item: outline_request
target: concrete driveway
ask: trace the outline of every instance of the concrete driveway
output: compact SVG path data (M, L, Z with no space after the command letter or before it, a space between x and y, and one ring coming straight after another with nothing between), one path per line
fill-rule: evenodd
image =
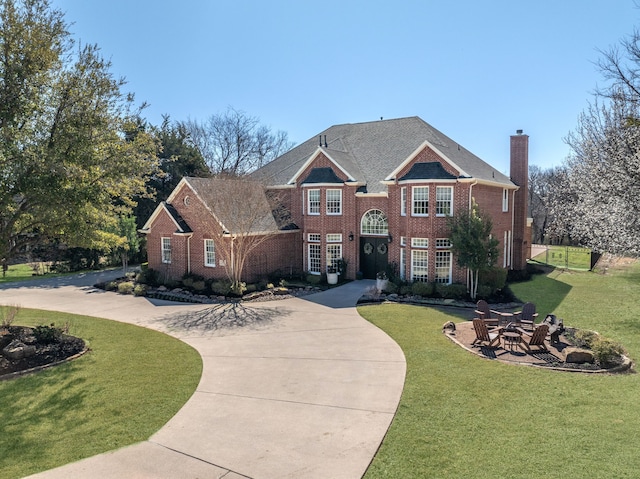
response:
M146 441L32 476L36 478L226 478L323 478L362 478L389 427L400 399L405 377L405 360L401 349L384 333L360 317L354 307L358 297L374 282L356 281L329 291L300 298L230 307L189 305L107 293L92 287L95 282L120 275L118 271L0 286L0 303L90 315L135 324L165 332L193 346L203 358L203 373L196 392L178 413L161 429Z

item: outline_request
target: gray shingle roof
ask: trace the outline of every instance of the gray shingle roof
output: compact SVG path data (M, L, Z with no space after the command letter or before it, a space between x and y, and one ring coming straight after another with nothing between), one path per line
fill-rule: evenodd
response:
M426 141L431 144L467 175L472 178L513 186L509 178L475 155L418 117L403 118L362 123L337 125L331 127L294 148L256 171L252 175L272 185L283 185L288 183L305 163L320 147L319 135L322 139L321 146L324 152L352 176L353 180L366 183L370 192L382 191L386 188L380 182L386 178ZM326 148L324 140L326 134Z

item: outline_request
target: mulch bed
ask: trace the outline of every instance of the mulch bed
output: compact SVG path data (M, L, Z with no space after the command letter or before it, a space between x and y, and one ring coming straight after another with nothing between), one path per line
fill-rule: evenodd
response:
M0 380L13 378L27 372L31 372L42 369L49 366L55 365L82 354L87 351L85 343L82 339L73 336L63 335L58 342L43 344L33 341L33 331L31 328L19 326L12 326L7 330L0 331L0 351L14 339L18 339L26 344L35 346L35 352L32 356L19 359L11 359L0 353Z

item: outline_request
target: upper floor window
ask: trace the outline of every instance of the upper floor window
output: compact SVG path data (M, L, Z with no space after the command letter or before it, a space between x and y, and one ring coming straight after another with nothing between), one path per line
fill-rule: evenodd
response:
M374 209L366 212L363 216L361 222L361 234L370 235L388 235L388 221L386 215L382 211Z
M406 216L407 208L407 188L402 186L401 191L401 214L402 216Z
M328 215L342 215L342 190L338 189L326 189L326 209Z
M308 206L307 211L309 215L320 215L320 189L309 189L308 192Z
M428 208L429 206L429 186L416 186L412 188L412 216L427 216L429 212Z
M411 238L411 247L414 248L428 248L429 246L429 239L427 238Z
M502 211L504 212L508 212L509 208L509 197L508 199L509 194L509 190L505 188L504 190L503 188L502 203Z
M453 187L442 187L438 186L436 189L436 216L451 216L453 212Z
M162 262L165 263L171 263L171 238L169 237L162 237L161 240L161 252Z

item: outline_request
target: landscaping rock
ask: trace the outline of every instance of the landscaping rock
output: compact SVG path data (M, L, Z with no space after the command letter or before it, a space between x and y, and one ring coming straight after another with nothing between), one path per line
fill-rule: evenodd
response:
M593 363L595 359L592 351L580 348L572 347L566 348L566 363Z
M3 355L10 360L16 360L21 359L35 355L36 350L35 346L31 345L26 345L20 341L16 339L7 345L2 351Z

